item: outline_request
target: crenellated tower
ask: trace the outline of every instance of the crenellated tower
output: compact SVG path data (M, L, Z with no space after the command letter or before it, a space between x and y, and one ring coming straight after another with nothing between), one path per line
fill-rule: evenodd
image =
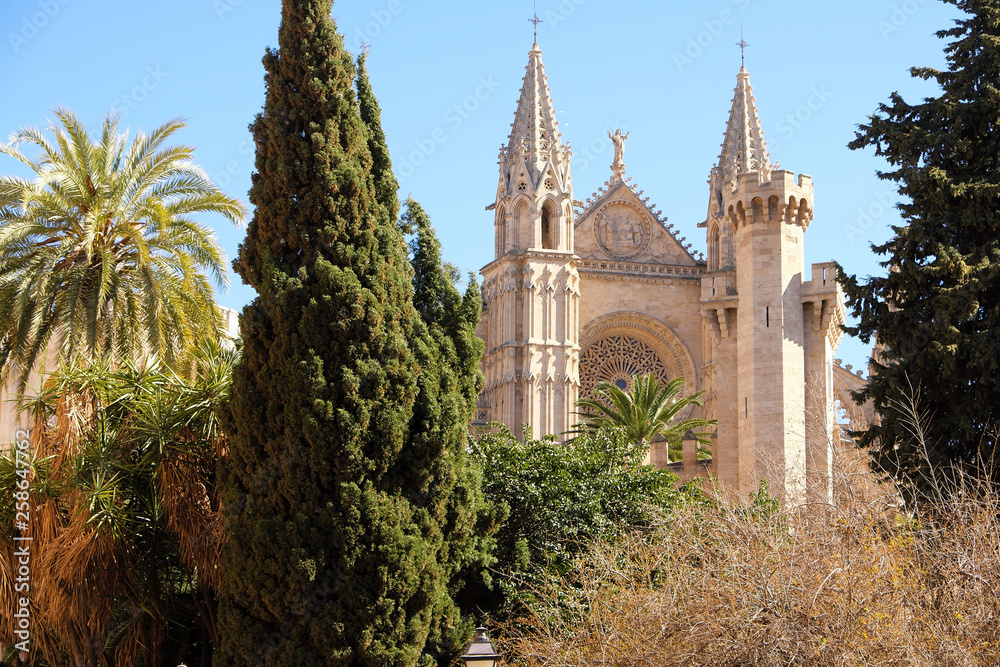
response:
M825 496L829 495L834 433L832 355L840 340L845 309L832 264L814 265L808 277L804 270L803 238L814 214L812 177L781 170L771 164L746 68L740 70L721 155L711 174L708 231L708 271L702 284L702 310L707 325L705 383L712 388L708 412L720 421L713 459L721 481L747 495L764 478L773 490L788 500L803 500L808 486Z
M532 47L510 135L499 156L500 173L495 203L488 208L495 213L495 260L483 269L484 312L480 332L487 344L484 364L486 387L480 401L480 421L499 421L509 425L528 424L536 436L563 433L571 428L579 389L579 319L580 279L574 252L572 179L570 165L571 149L562 142L540 51L537 44Z

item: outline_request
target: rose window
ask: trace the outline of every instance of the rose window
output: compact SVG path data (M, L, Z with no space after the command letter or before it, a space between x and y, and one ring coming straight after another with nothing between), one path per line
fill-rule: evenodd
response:
M631 386L633 376L652 373L664 385L675 377L654 349L645 343L625 335L617 335L608 337L593 344L583 353L580 360L581 397L593 397L596 386L602 382L609 382L627 391Z

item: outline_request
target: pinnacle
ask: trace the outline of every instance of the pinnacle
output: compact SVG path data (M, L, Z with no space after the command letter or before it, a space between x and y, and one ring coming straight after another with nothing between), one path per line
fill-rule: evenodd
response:
M524 159L534 167L533 171L541 174L549 163L561 163L565 161L564 151L545 70L541 57L542 53L535 42L530 53L511 133L507 145L507 154L514 157L521 153L520 159Z
M717 168L724 182L735 184L739 174L754 171L759 172L766 180L769 176L772 168L754 97L749 74L745 67L741 67L737 80L733 103Z

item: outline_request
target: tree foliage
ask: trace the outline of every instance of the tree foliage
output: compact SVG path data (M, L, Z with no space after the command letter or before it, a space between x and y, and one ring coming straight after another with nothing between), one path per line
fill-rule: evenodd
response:
M0 147L0 152L16 159L36 173L34 179L0 176L0 308L5 314L0 333L0 374L18 373L22 384L52 343L69 360L80 354L99 359L110 352L123 361L153 354L171 364L195 348L202 337L217 340L221 323L212 285L227 286L226 258L211 229L195 218L208 213L220 214L240 224L246 212L240 202L222 193L193 162L193 148L165 144L185 123L173 119L147 135L140 132L129 144L127 133L120 133L117 116L105 116L99 140L93 140L78 118L66 109L55 110L59 123L48 128L51 139L35 127L16 131L10 144ZM20 151L25 144L39 151L34 159Z
M229 395L231 372L239 353L203 342L196 354L194 379L184 379L156 363L148 366L82 363L64 366L47 378L41 394L29 404L33 417L32 434L22 433L15 447L0 456L0 493L10 498L28 482L27 526L15 531L15 503L0 504L0 644L9 648L20 640L14 633L19 593L14 580L19 564L14 536L30 536L31 659L36 663L96 667L106 665L209 665L212 648L217 639L214 606L221 574L218 557L223 535L215 484L216 459L226 456L226 440L219 428L219 415ZM13 453L19 444L24 458Z
M377 107L362 71L355 97L355 68L331 17L331 0L284 1L278 47L265 55L267 94L264 110L252 126L258 152L250 197L256 211L235 267L259 295L243 312L244 361L236 372L232 417L227 424L232 440L232 465L225 470L224 497L230 540L223 558L228 572L219 609L223 645L216 658L219 665L348 665L389 667L431 663L449 650L456 614L448 598L465 567L473 567L490 545L476 533L482 525L475 473L464 461L464 437L478 389L479 346L470 312L479 312L477 290L443 307L438 319L414 308L413 272L390 197L388 153L376 164L371 153L385 143L377 131ZM414 256L430 272L435 259Z
M514 610L523 596L530 596L533 585L551 576L562 576L571 566L574 556L587 549L594 539L610 540L631 530L647 527L663 510L684 501L688 492L677 491L677 477L668 471L642 464L648 449L637 445L623 428L604 428L583 434L567 444L557 443L552 435L541 440L528 439L522 443L504 426L497 433L481 434L472 444L472 453L483 470L485 497L508 513L497 534L495 582L485 582L480 593L486 611Z
M396 220L399 215L400 205L398 195L399 185L393 173L390 155L384 131L381 124L381 110L369 79L366 66L367 54L363 53L357 59L356 87L358 98L360 115L368 131L368 146L372 159L372 171L376 196L391 220Z
M539 585L516 626L497 637L500 650L511 663L525 667L638 665L662 667L777 666L842 667L846 665L992 666L1000 663L1000 597L994 593L1000 584L1000 497L985 485L973 483L929 512L899 512L897 490L865 471L863 457L837 457L836 488L845 490L835 505L811 502L787 513L763 489L747 500L719 497L710 503L689 504L675 509L652 529L596 543L576 559L569 573Z
M882 349L873 359L870 385L856 398L873 401L881 421L861 436L860 445L871 449L876 468L922 485L932 467L943 474L953 467L996 472L997 408L1000 403L1000 208L1000 3L996 0L944 0L966 13L953 28L939 32L938 37L951 39L946 48L948 69L912 68L913 77L937 82L942 93L912 105L895 92L861 128L852 150L870 146L891 165L879 178L896 183L904 201L899 207L905 224L893 227L894 237L872 249L884 258L887 275L862 279L842 273L841 281L858 325L846 330L866 342L877 340ZM927 454L916 447L904 413L892 407L911 393L911 388L921 393L922 409L932 416Z
M684 387L684 380L679 377L662 386L654 374L634 375L629 392L610 382L600 382L595 389L596 398L584 398L578 401L582 423L574 433L590 432L609 427L620 427L631 441L643 448L648 448L654 438L661 437L667 441L670 451L676 456L679 452L684 435L688 432L715 426L716 421L696 418L680 418L682 414L694 407L702 407L704 391L678 398ZM703 432L695 432L696 439L701 443L710 443L710 434Z
M441 549L438 556L446 588L437 597L438 606L428 640L427 654L447 666L464 648L475 627L473 618L463 616L455 601L491 562L495 540L490 536L497 528L497 508L483 496L480 470L467 452L468 429L483 381L480 365L484 344L475 332L483 305L477 283L471 277L465 295L461 296L442 262L439 244L427 213L410 197L400 226L415 231L410 244L415 306L420 318L415 330L412 346L421 370L408 450L419 465L426 456L426 467L432 483L418 502L427 507L435 524L440 528Z

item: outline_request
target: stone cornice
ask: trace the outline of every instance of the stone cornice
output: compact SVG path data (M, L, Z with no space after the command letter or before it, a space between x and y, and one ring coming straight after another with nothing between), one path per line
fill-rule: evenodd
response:
M688 266L592 259L585 259L580 261L578 269L582 275L607 280L621 280L627 282L645 282L657 284L690 284L695 282L699 285L706 268L698 266L694 267Z
M581 262L581 258L574 254L565 252L551 251L528 250L519 252L509 252L489 263L480 270L481 275L485 275L506 263L511 264L520 263L530 260L535 260L556 261L565 263L573 267L579 267Z

